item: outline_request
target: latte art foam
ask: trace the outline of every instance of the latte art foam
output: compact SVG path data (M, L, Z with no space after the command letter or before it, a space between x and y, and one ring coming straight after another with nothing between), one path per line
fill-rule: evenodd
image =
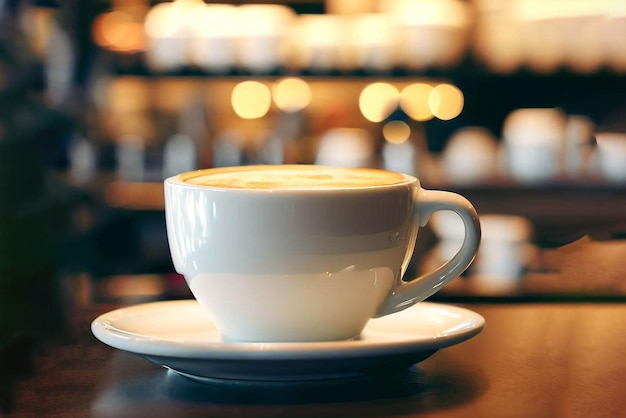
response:
M188 184L211 187L238 189L337 189L360 188L399 184L408 180L401 174L382 170L362 168L342 168L304 165L302 166L293 165L289 166L248 166L226 169L208 170L192 177L187 178L183 181Z

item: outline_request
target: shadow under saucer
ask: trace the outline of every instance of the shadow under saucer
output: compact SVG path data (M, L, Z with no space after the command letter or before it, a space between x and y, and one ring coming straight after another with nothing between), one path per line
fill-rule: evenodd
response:
M282 381L267 382L211 379L201 383L184 377L175 372L154 366L146 362L137 366L138 357L119 352L114 369L118 375L93 403L91 414L95 417L149 416L153 418L164 416L190 416L215 414L221 416L340 416L386 416L445 409L460 405L479 397L488 386L479 365L458 363L441 352L428 361L399 370L395 368L356 378L288 382Z

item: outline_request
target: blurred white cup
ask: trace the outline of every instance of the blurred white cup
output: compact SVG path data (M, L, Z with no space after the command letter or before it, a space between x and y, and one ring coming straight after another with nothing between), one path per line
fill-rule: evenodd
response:
M586 16L575 16L565 19L561 33L561 37L563 37L562 45L565 53L565 64L577 73L589 74L597 70L606 62L607 54L607 46L604 41L605 26L609 22L601 15L588 15ZM611 43L620 44L620 42L615 42L616 38L611 40Z
M400 143L391 143L386 141L383 145L381 154L382 154L383 165L385 169L411 175L417 175L418 167L419 152L413 141L407 140Z
M316 164L325 165L347 167L365 167L369 166L373 163L374 153L374 142L372 137L367 130L357 128L334 128L329 130L321 137L316 159Z
M356 56L350 34L350 17L341 15L319 14L304 14L297 17L287 43L286 65L300 69L307 68L316 71L328 71L339 68L350 69L357 66Z
M528 263L536 251L536 247L531 242L534 230L530 221L523 217L511 215L497 214L481 214L480 220L482 235L480 247L475 261L469 271L472 290L482 293L504 293L514 291L519 285L521 277ZM433 215L429 224L440 241L436 248L436 255L439 260L445 260L460 248L464 232L464 225L450 211L442 211Z
M476 28L474 35L473 42L474 52L478 59L486 65L491 72L502 74L510 73L521 67L524 57L524 43L522 27L523 25L509 13L500 12L482 12L480 23Z
M561 34L563 31L562 22L557 19L537 19L523 22L520 26L522 32L523 46L523 61L527 65L535 72L543 74L552 73L564 63L564 55L565 49Z
M398 42L398 33L397 22L395 18L389 14L375 13L366 13L352 17L351 28L352 42L354 46L357 63L359 67L369 70L380 71L390 70L395 65L398 54L397 46Z
M237 13L238 38L237 43L237 58L240 66L252 72L269 72L281 66L285 38L290 32L296 13L290 8L284 5L272 4L249 4L239 6Z
M431 67L444 68L452 66L461 60L468 47L469 33L471 22L471 7L469 3L458 0L390 0L380 3L380 10L395 17L398 23L398 35L399 65L415 69Z
M595 136L597 143L596 155L595 156L596 169L599 175L605 179L612 182L626 182L626 133L616 132L597 132Z
M145 53L146 64L154 71L176 71L188 64L188 47L193 36L188 25L188 18L199 5L194 2L180 2L160 3L151 8L146 15L144 26L149 45Z
M525 268L535 249L531 242L533 231L532 223L523 217L510 215L490 214L483 214L481 218L482 239L480 249L472 269L472 286L478 291L491 293L508 292L515 290L518 286Z
M559 109L551 108L526 108L516 110L510 113L505 120L502 133L503 139L503 163L511 177L522 182L535 182L546 181L560 174L562 167L563 152L565 144L566 126L567 120L565 116Z
M234 5L218 4L211 4L198 8L190 17L189 26L194 36L190 43L190 59L193 64L209 71L224 72L236 65L236 29L237 9Z
M626 8L622 8L621 13L614 13L613 15L607 16L603 23L603 40L607 63L616 72L626 72L626 42L623 41L626 39Z
M498 142L494 135L486 129L481 127L466 127L460 129L453 134L448 141L444 150L442 158L442 165L445 173L449 180L458 184L469 184L492 178L496 175L496 171L498 150Z
M462 245L464 230L463 222L458 222L453 212L447 211L443 211L432 214L429 224L435 235L439 240L436 250L437 256L440 260L448 259L450 255L454 255Z

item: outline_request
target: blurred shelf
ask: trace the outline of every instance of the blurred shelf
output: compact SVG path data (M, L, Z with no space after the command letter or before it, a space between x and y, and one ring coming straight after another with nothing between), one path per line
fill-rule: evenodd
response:
M432 299L440 301L466 303L522 303L545 302L626 302L626 277L609 285L605 284L594 286L595 277L588 277L588 283L572 282L558 273L532 273L521 277L518 285L508 291L496 292L491 292L479 289L471 283L471 278L465 278L457 279L455 284L451 285L434 295Z
M626 269L622 261L626 255L626 239L595 240L586 238L556 249L542 249L536 260L527 264L526 271L521 277L505 279L494 277L482 277L472 273L472 266L466 276L456 279L435 296L449 300L478 301L527 302L557 301L568 302L603 301L608 302L626 302Z
M535 230L535 240L542 245L551 246L559 246L577 239L586 234L608 238L626 233L626 184L615 184L603 182L562 182L531 185L505 182L468 186L450 185L451 189L463 195L473 203L479 213L506 214L522 216L527 218L533 223ZM443 185L437 185L436 188L449 188Z
M491 295L484 295L472 293L454 293L436 294L428 300L449 303L475 303L479 304L486 303L499 303L503 304L522 303L622 303L626 302L626 294L595 293L595 294L571 292L548 292L544 293L522 292L518 292L513 294Z
M162 182L131 182L118 180L110 182L104 189L104 197L107 204L112 207L133 210L164 210L164 186Z
M492 71L468 53L460 62L453 66L443 68L433 67L416 68L394 67L384 70L362 68L344 69L339 68L319 69L276 67L270 70L261 72L247 70L240 67L234 67L221 71L211 71L190 65L167 71L156 71L145 65L143 53L129 54L113 54L110 74L114 76L137 76L149 78L175 77L198 78L236 78L243 77L274 78L284 76L297 76L309 78L328 78L340 80L347 78L402 78L425 77L446 78L485 77L496 80L501 79L543 79L550 80L559 79L570 80L623 79L626 74L607 67L602 67L593 72L579 72L563 67L550 72L538 72L522 67L514 71L504 73Z
M623 93L626 89L626 75L606 70L590 74L578 74L564 70L549 74L537 74L524 70L509 74L493 74L486 70L470 65L447 70L408 71L404 70L376 73L362 71L318 73L277 70L273 73L255 74L234 71L228 74L212 74L192 69L185 69L177 72L157 74L141 68L114 72L112 83L145 83L144 89L155 87L150 95L154 108L178 111L183 108L189 97L196 99L203 97L208 109L216 113L213 118L218 125L227 115L229 97L233 87L239 82L252 79L270 83L282 77L295 76L304 78L313 87L315 100L306 113L315 115L318 110L316 104L323 103L322 109L343 108L346 119L343 124L367 124L358 111L358 97L364 86L373 82L388 82L400 88L414 82L451 82L463 92L465 105L461 114L452 120L442 121L435 119L424 122L429 143L433 151L441 150L451 134L462 126L484 126L499 137L503 122L508 114L515 109L530 107L559 107L567 114L586 115L599 127L605 128L623 124L623 119L619 114L626 106ZM331 103L327 99L328 91L333 91ZM192 94L188 94L189 86L193 86Z

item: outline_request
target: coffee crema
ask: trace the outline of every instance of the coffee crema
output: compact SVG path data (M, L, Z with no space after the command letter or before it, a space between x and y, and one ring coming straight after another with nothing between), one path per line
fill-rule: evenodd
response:
M344 189L374 187L406 183L407 179L403 174L383 170L364 168L346 168L311 165L260 165L258 166L246 166L203 170L196 172L182 178L183 183L209 187L236 189Z

